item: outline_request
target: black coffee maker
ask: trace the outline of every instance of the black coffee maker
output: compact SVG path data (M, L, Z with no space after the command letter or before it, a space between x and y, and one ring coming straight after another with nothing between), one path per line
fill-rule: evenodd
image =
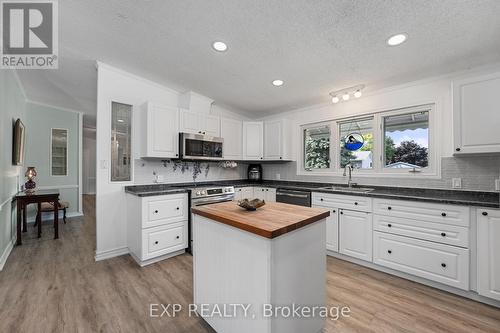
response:
M250 164L248 167L248 180L254 182L258 182L262 181L262 166L259 164Z

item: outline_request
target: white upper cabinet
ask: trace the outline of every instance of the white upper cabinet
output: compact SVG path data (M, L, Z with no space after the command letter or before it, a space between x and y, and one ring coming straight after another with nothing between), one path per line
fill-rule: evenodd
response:
M263 130L264 126L263 122L243 122L243 160L263 160L264 157L263 152L264 148L263 141Z
M272 121L266 121L264 124L264 160L290 160L289 151L290 139L289 134L290 132L287 120L276 120Z
M180 132L208 135L218 137L220 136L220 118L217 116L209 115L201 113L194 112L185 109L181 109L180 114Z
M144 116L142 120L142 131L138 134L142 135L141 157L164 158L174 158L178 157L179 119L179 109L175 107L162 106L150 103L147 103L143 106L142 111Z
M235 120L233 119L221 118L221 136L224 140L223 147L224 158L228 160L242 160L242 121Z
M478 286L478 294L495 299L500 301L500 215L500 211L490 209L486 210L478 209L477 218L477 248Z
M500 132L499 128L500 120L500 73L496 73L453 81L453 115L454 137L454 150L456 154L467 153L496 153L500 152Z

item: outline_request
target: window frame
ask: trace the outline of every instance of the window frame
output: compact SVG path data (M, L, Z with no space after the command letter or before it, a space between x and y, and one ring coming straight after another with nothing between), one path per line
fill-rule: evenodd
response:
M325 121L310 123L299 125L300 137L300 142L299 163L297 163L297 175L302 176L328 176L343 177L343 168L340 168L340 131L340 124L350 120L361 120L373 117L373 169L356 169L354 175L357 177L382 177L407 178L405 177L430 179L433 178L440 179L441 175L439 154L441 150L435 130L438 126L437 110L439 106L437 102L428 102L428 103L411 106L387 109L374 112L361 113L355 116L341 117ZM429 139L428 156L429 166L417 172L411 172L412 169L397 169L385 168L385 159L383 117L418 112L429 111ZM304 165L305 163L304 130L308 128L320 126L324 124L330 124L331 132L330 147L331 161L329 169L317 170L305 170Z

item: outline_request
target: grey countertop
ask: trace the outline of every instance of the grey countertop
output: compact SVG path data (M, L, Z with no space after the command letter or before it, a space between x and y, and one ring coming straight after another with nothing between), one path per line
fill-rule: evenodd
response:
M239 187L252 186L271 187L280 189L305 190L305 191L351 195L379 198L388 198L406 200L475 206L494 208L500 208L500 204L499 193L495 192L464 191L462 190L442 190L436 189L414 188L371 186L362 186L375 189L366 193L352 192L341 189L321 189L321 187L330 186L337 186L341 187L346 185L320 183L280 181L274 181L250 182L246 180L235 180L233 181L225 181L198 183L186 183L164 184L144 185L126 186L124 192L143 197L179 193L185 193L194 188L210 186L221 186L225 185Z

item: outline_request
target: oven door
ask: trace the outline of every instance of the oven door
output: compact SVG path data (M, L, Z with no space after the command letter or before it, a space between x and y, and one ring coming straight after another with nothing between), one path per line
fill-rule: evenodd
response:
M180 146L181 158L187 159L200 160L223 160L223 138L220 138L202 135L187 133L180 133Z

